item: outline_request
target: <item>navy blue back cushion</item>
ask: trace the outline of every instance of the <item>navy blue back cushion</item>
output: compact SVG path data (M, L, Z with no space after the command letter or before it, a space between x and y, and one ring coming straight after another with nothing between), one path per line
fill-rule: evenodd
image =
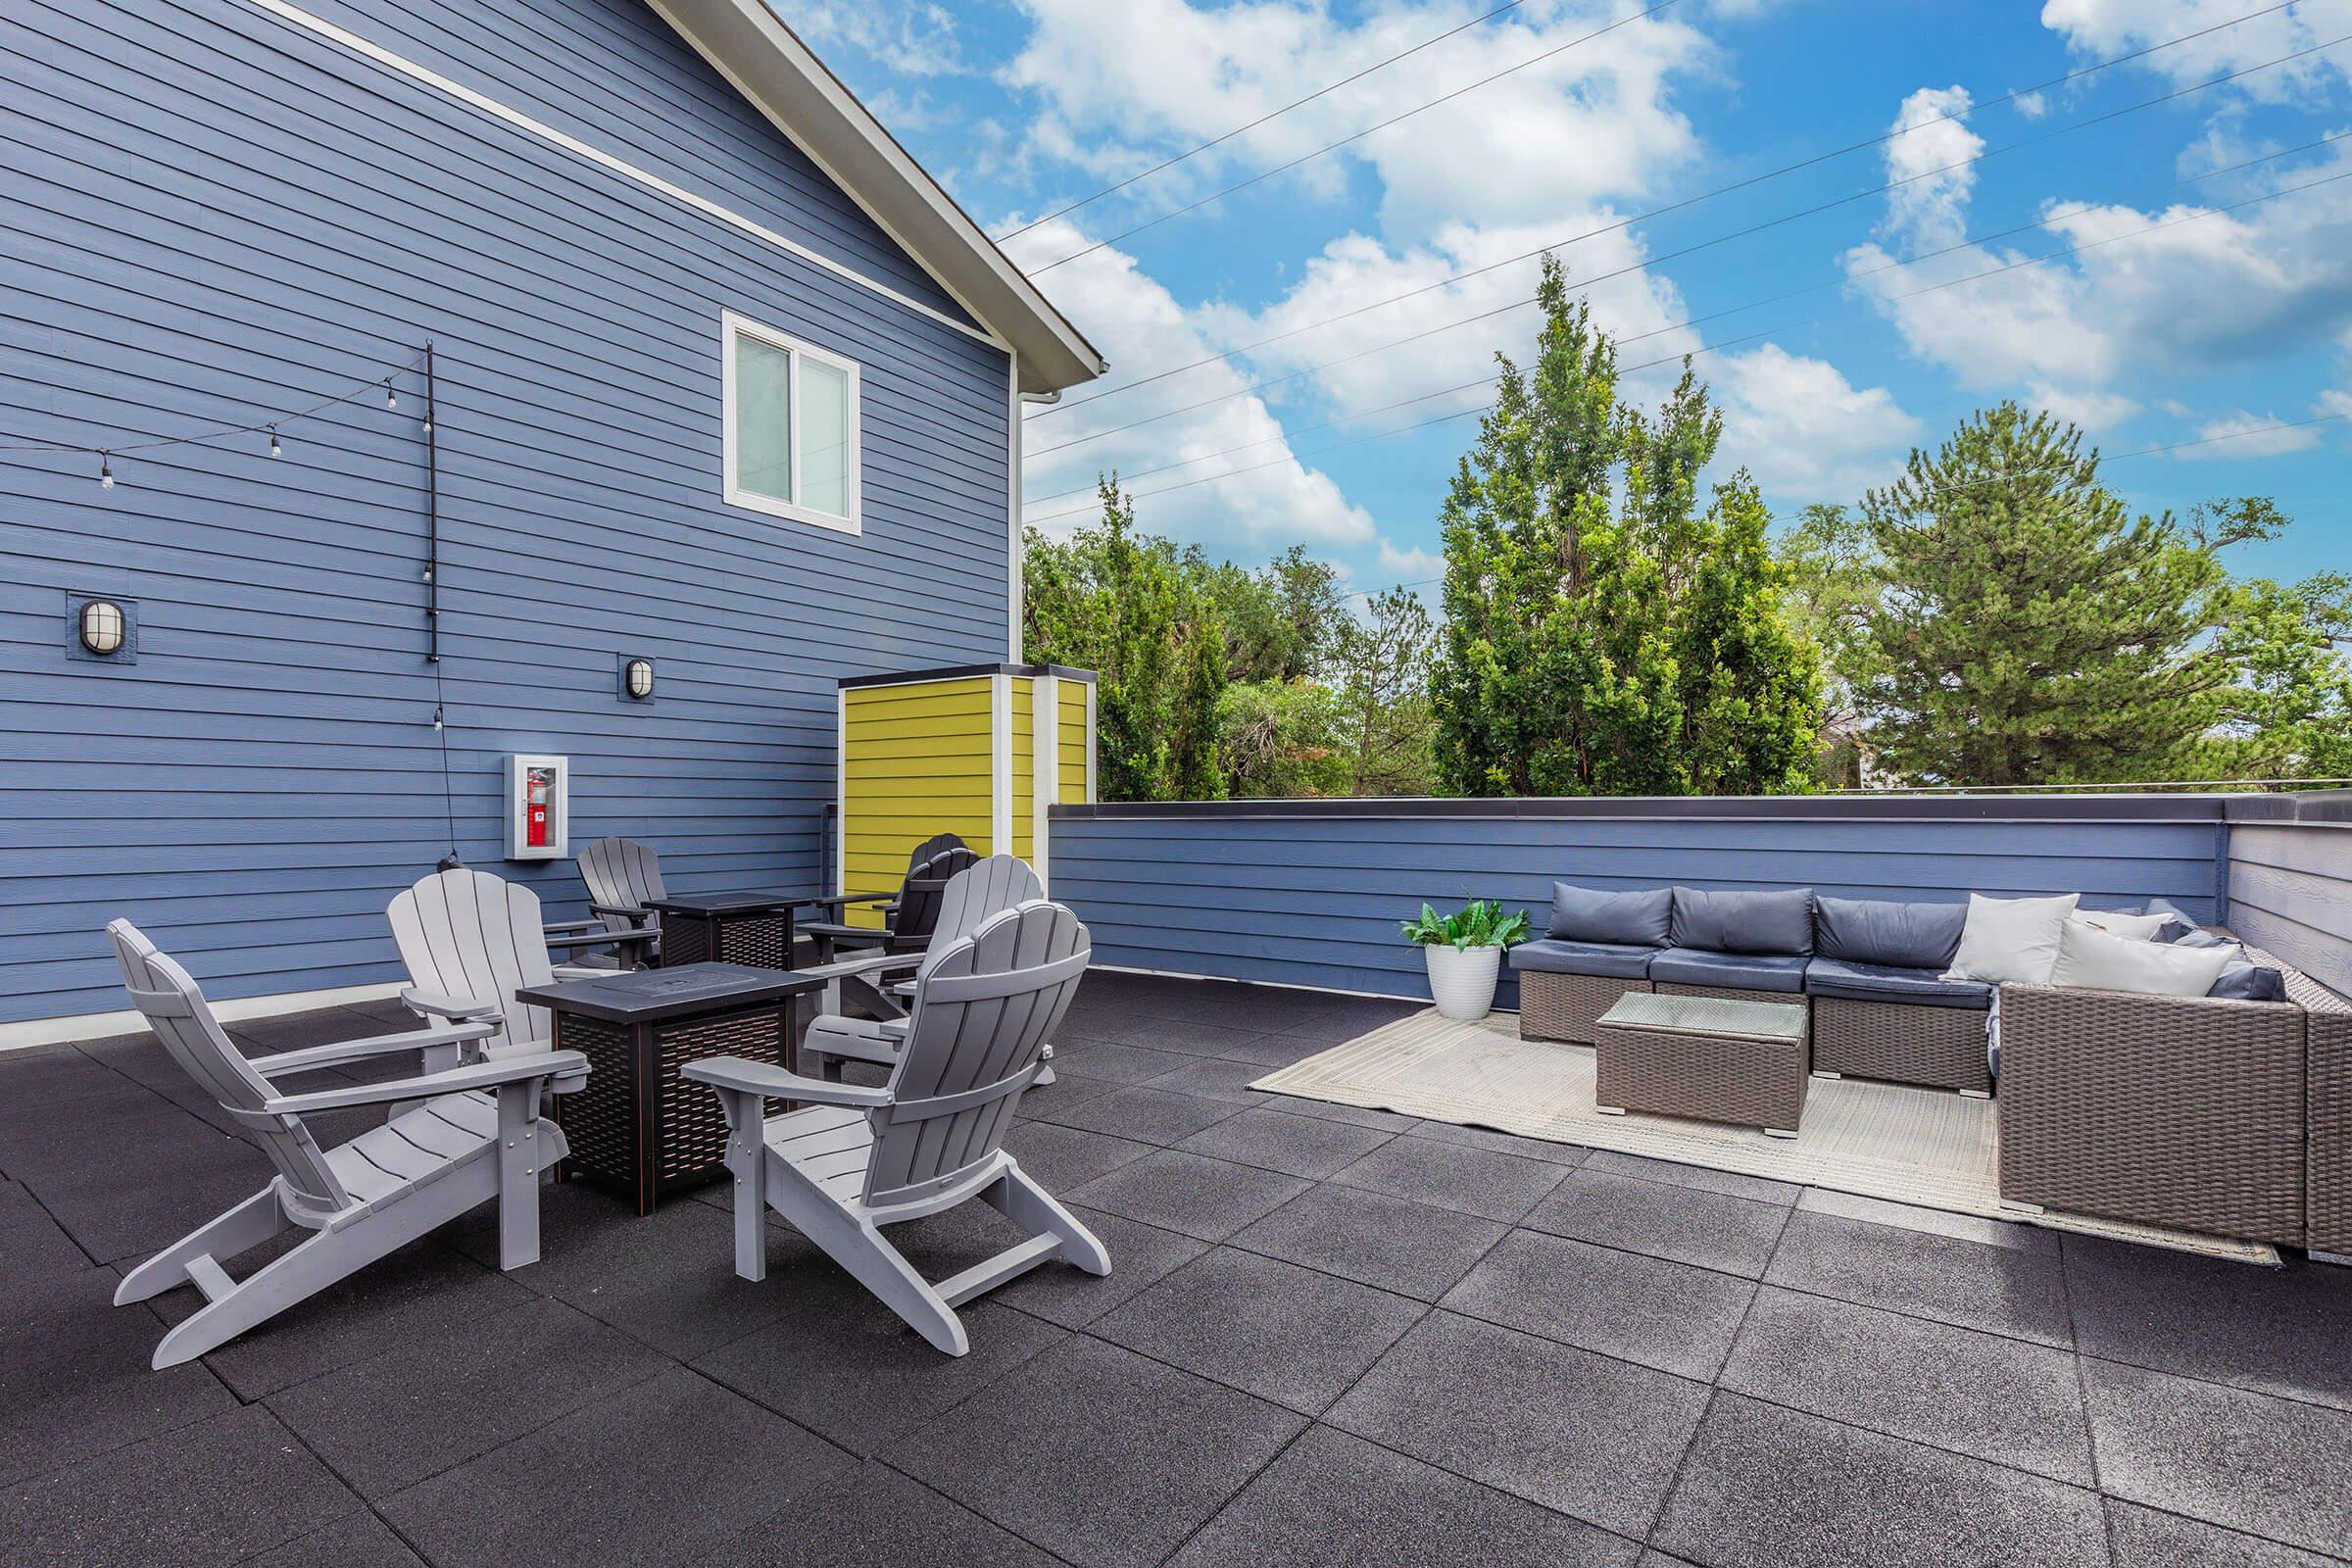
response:
M1553 904L1547 934L1548 938L1591 943L1665 946L1669 938L1672 891L1663 889L1613 892L1555 882Z
M1721 953L1807 955L1813 952L1813 895L1809 888L1757 891L1704 891L1677 886L1672 889L1671 938L1675 947Z
M1944 970L1956 953L1968 910L1965 903L1850 900L1824 896L1816 904L1816 950L1822 956L1853 962Z

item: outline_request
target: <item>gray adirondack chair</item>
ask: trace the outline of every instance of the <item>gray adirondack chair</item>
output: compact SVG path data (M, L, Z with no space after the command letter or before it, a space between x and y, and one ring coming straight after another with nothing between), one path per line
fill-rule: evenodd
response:
M539 899L527 888L485 872L457 868L425 877L391 902L387 916L412 984L401 1000L421 1017L452 1023L487 1022L492 1032L478 1044L450 1048L427 1065L455 1065L462 1056L491 1059L549 1049L553 1029L546 1009L515 1001L518 988L608 974L612 971L553 962L543 931Z
M832 961L839 949L874 947L890 953L920 952L927 944L938 914L940 898L949 880L980 858L959 840L925 856L920 845L898 892L885 898L873 895L831 897L804 901L817 908L834 910L837 919L798 921L797 932L815 942L819 963ZM885 920L880 929L847 924L847 906L858 904L873 904ZM956 836L942 834L929 843Z
M733 1177L737 1275L758 1282L765 1273L764 1212L771 1206L945 1354L963 1355L969 1343L955 1307L1054 1257L1095 1275L1107 1275L1111 1262L1101 1242L1027 1174L1001 1146L1020 1095L1039 1073L1046 1042L1071 1002L1090 956L1089 933L1068 908L1041 900L996 912L949 948L921 973L904 1051L887 1086L871 1088L815 1080L739 1057L713 1057L683 1067L682 1074L716 1090L729 1123L728 1165ZM1024 1230L1028 1239L942 1283L927 1282L883 1236L885 1226L944 1211L977 1197ZM804 1108L765 1117L762 1097L786 1098Z
M144 1300L184 1283L196 1286L208 1303L165 1336L151 1361L158 1371L199 1356L492 1198L499 1202L501 1268L519 1268L539 1258L539 1171L567 1152L561 1128L541 1117L542 1095L579 1087L589 1066L577 1053L549 1053L459 1065L407 1078L288 1095L273 1083L280 1077L394 1053L449 1051L489 1038L497 1026L475 1021L248 1059L226 1038L192 977L125 919L106 927L133 1003L174 1059L240 1125L253 1132L277 1173L260 1192L130 1271L115 1294L117 1306ZM311 1112L379 1104L412 1106L334 1150L322 1149L303 1120ZM242 1280L231 1279L223 1264L291 1227L312 1234Z
M576 929L600 928L620 944L614 955L593 954L574 960L588 967L632 967L639 952L648 959L658 959L661 913L649 907L651 902L667 897L657 853L628 838L607 837L594 842L576 858L576 865L590 898L591 921L549 925L550 934Z
M804 971L826 979L818 1010L836 1026L820 1040L813 1035L801 1046L804 1059L811 1058L823 1076L838 1077L840 1060L857 1059L888 1065L895 1062L904 1038L906 1013L919 973L992 914L1043 897L1043 886L1031 867L1014 856L999 856L970 863L947 881L939 897L937 916L926 946L915 952L881 952L844 959ZM848 1016L844 1004L847 996L855 995L869 1009L885 1013L880 1020ZM1050 1065L1039 1082L1054 1081Z

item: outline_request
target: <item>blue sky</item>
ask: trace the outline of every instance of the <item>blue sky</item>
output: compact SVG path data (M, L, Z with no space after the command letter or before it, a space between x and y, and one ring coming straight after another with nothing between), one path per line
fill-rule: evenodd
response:
M2239 567L2286 576L2352 564L2352 416L2282 430L2258 428L2352 412L2352 0L2312 0L2260 14L2267 0L1532 0L1020 236L1009 248L1068 314L1113 362L1110 375L1027 421L1029 516L1055 532L1083 523L1099 468L1132 474L1143 524L1249 563L1302 542L1366 589L1434 575L1439 502L1484 394L1497 349L1525 357L1539 249L1553 245L1600 320L1624 338L1631 396L1654 401L1690 352L1727 412L1724 466L1747 465L1783 514L1813 501L1851 501L1980 406L2010 396L2074 417L2113 462L2109 481L2147 511L2241 493L2275 495L2297 524L2281 543L2240 552ZM1502 0L1193 3L1182 0L778 0L780 11L991 231L1000 235L1494 9ZM1499 79L1316 157L1316 149L1505 71ZM1302 156L1306 162L1136 233L1135 226ZM1878 144L1725 194L1712 190L1878 137ZM2203 441L2181 452L2121 460L2140 448Z

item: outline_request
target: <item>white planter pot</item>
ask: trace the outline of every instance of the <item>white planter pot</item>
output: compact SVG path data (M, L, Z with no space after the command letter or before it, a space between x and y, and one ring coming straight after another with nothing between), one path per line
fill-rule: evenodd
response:
M1467 1021L1482 1018L1491 1011L1497 983L1500 947L1479 947L1460 951L1448 944L1434 944L1424 948L1433 999L1440 1013L1446 1018Z

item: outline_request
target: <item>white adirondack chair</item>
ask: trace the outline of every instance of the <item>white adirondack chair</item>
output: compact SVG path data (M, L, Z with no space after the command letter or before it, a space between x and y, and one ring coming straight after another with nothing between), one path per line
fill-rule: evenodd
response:
M540 900L527 888L485 872L457 868L424 877L391 903L387 916L413 986L401 994L404 1003L421 1017L452 1023L487 1022L493 1029L478 1045L453 1046L427 1065L455 1065L460 1059L496 1059L549 1049L553 1030L547 1009L516 1002L515 990L559 980L609 976L610 970L553 963L543 932Z
M1056 1256L1094 1275L1106 1275L1111 1263L1100 1241L1029 1176L1001 1146L1019 1096L1038 1076L1046 1041L1069 1004L1091 955L1088 933L1068 908L1041 900L999 911L948 948L920 975L905 1047L888 1085L875 1089L811 1079L737 1056L689 1063L680 1073L716 1089L730 1125L727 1163L734 1178L736 1272L749 1281L765 1274L764 1212L772 1206L942 1351L961 1356L969 1343L954 1307ZM937 1285L927 1282L882 1235L885 1226L941 1212L975 1198L991 1203L1029 1235L1022 1243ZM768 1117L762 1099L781 1097L805 1107Z
M208 1303L165 1336L151 1361L158 1371L199 1356L484 1201L499 1200L501 1269L519 1268L539 1258L539 1171L567 1152L562 1130L540 1116L543 1092L577 1089L589 1068L577 1053L548 1053L460 1065L397 1080L286 1095L272 1084L278 1077L394 1053L450 1051L491 1036L495 1024L471 1022L247 1059L229 1043L193 979L125 919L106 927L133 1003L174 1059L240 1125L254 1132L278 1175L256 1195L159 1253L125 1276L115 1297L117 1306L143 1300L184 1283L196 1285ZM302 1120L308 1112L404 1102L413 1106L338 1148L323 1151ZM242 1280L231 1279L222 1264L292 1226L313 1234Z
M838 1078L842 1059L858 1059L889 1066L896 1061L906 1031L905 1011L917 977L935 960L991 915L1044 896L1042 885L1034 870L1018 858L1006 855L976 861L950 878L941 894L938 914L927 947L914 952L877 953L842 959L804 972L826 978L818 1012L829 1027L821 1033L813 1028L801 1046L803 1060L812 1062L823 1077ZM868 1005L899 1016L876 1020L848 1016L844 1007L845 982ZM1044 1068L1039 1083L1054 1081L1051 1065Z

